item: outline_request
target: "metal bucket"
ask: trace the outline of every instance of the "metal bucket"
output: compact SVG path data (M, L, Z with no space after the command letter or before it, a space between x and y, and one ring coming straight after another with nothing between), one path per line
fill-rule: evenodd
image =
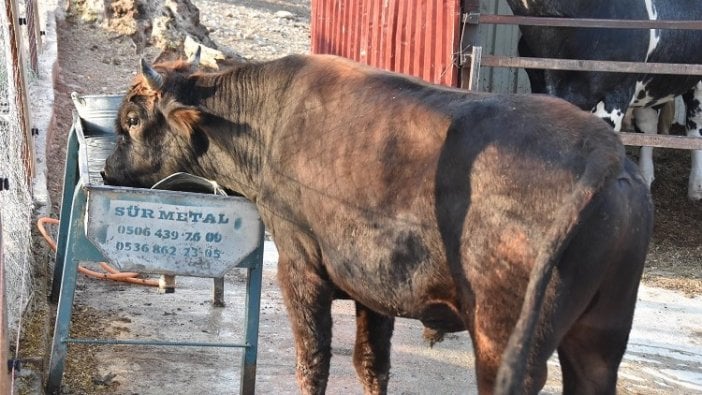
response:
M79 116L83 120L84 132L86 135L93 134L113 134L118 109L124 95L80 95L73 91L71 97Z

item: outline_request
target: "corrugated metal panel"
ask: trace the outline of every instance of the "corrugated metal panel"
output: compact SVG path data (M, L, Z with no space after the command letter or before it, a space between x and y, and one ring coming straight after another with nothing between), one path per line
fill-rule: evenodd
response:
M459 41L460 5L459 0L312 0L311 21L312 53L319 53L340 55L366 64L419 77L427 81L457 87L458 79L458 70L454 63L454 54L457 50Z
M481 67L479 90L500 93L530 92L530 86L526 72L522 69ZM481 25L479 29L480 41L483 48L483 54L489 54L511 56L516 56L519 36L518 26L498 25ZM480 12L484 14L495 14L512 15L511 10L505 0L482 0L480 6Z

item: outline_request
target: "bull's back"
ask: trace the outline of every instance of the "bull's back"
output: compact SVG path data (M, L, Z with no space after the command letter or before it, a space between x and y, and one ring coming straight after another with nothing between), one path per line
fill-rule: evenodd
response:
M467 93L430 86L411 80L355 66L323 79L328 86L310 84L296 107L288 112L289 123L277 137L279 142L265 179L284 194L297 197L295 218L280 214L278 220L299 222L320 247L329 277L350 296L385 314L421 317L429 304L456 305L457 278L465 277L467 268L478 270L484 259L494 255L500 241L513 234L522 238L524 250L514 264L528 272L534 241L549 225L548 218L567 197L582 170L589 153L577 150L584 139L597 139L620 155L621 145L605 124L559 99L537 96L505 96Z

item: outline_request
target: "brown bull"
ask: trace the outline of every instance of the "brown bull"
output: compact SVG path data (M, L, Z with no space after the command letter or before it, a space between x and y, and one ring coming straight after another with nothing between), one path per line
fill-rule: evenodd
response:
M180 170L212 179L229 190L243 195L255 203L280 253L278 273L295 340L298 384L305 395L325 392L331 355L332 299L347 296L357 303L357 333L353 360L366 394L386 393L390 366L390 341L395 316L416 318L437 331L469 330L475 349L479 393L536 393L545 384L548 357L558 349L566 393L613 393L632 322L636 296L652 227L652 204L636 167L626 159L619 139L604 122L559 99L542 96L480 94L439 87L330 56L291 56L265 63L242 63L220 73L198 73L186 63L142 64L142 73L127 93L118 113L116 150L107 160L103 177L111 184L144 187Z

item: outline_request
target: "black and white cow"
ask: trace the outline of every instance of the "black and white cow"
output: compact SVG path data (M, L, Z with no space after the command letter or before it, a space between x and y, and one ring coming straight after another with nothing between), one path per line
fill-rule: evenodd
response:
M633 107L636 128L645 133L657 133L658 105L671 100L677 95L683 95L687 110L687 136L701 137L702 123L702 76L684 76L543 70L528 70L533 91L554 95L565 99L585 110L591 111L612 124L616 130L620 130L623 118L628 108ZM670 63L702 64L702 31L661 29L608 29L556 28L521 26L522 36L519 47L520 55L551 58ZM680 0L507 0L515 15L584 18L648 20L693 20L702 18L702 1ZM688 197L693 200L702 200L702 151L692 151L692 168L689 180ZM639 165L649 186L654 181L654 173L651 147L642 147Z

